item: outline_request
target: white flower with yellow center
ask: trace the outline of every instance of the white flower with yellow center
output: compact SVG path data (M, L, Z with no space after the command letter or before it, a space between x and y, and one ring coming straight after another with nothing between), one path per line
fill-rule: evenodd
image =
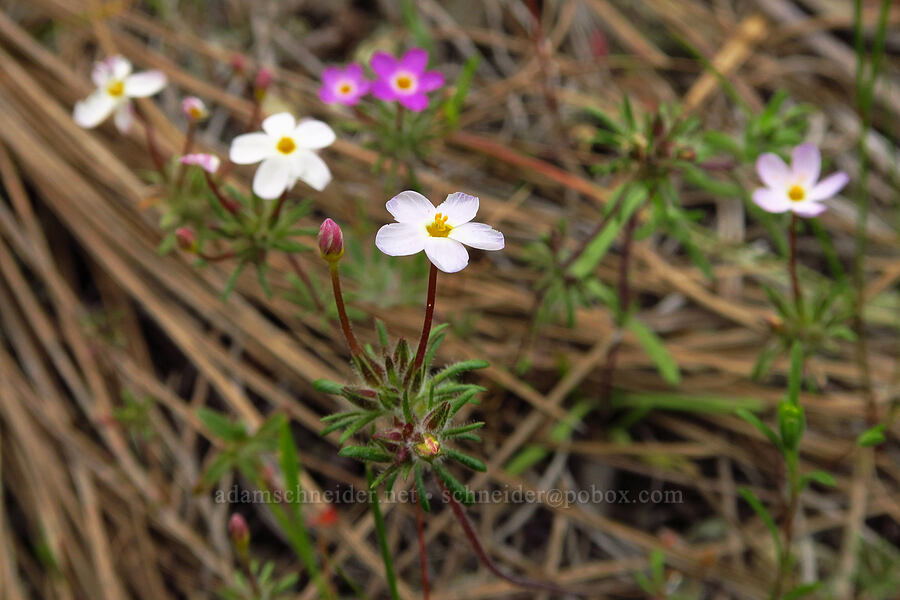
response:
M131 99L153 96L166 86L166 77L160 70L132 73L132 64L122 56L113 56L95 64L92 73L92 80L98 89L84 100L76 103L73 115L75 122L81 127L94 128L115 112L114 122L119 132L126 133L133 123L134 117Z
M758 159L756 167L758 175L766 187L756 189L752 197L755 203L768 212L779 213L790 211L802 217L816 217L828 208L823 201L836 195L848 182L849 178L846 173L839 171L819 181L821 166L821 156L817 147L811 143L804 143L793 149L790 167L778 156L771 153L762 154Z
M266 118L262 123L263 132L240 135L232 141L229 160L237 164L248 164L261 163L254 176L252 187L254 193L263 199L274 199L280 196L300 179L318 191L323 190L331 180L331 174L326 164L314 151L331 145L336 139L335 132L326 124L317 120L304 120L298 123L290 113L279 113Z
M479 198L459 192L448 195L445 201L436 207L425 197L415 191L403 191L386 203L386 208L398 222L382 226L377 233L375 243L382 252L391 256L405 256L415 254L423 250L434 266L446 273L458 272L467 266L469 257L465 246L491 251L503 249L505 244L503 234L486 224L472 222L479 208Z

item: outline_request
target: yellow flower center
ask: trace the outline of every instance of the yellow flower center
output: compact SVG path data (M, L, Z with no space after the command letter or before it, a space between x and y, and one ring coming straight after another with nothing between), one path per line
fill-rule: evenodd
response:
M406 75L400 75L395 79L395 83L398 88L402 90L408 90L412 87L413 83L412 78Z
M284 154L289 154L296 149L296 145L293 139L287 136L280 139L276 146L278 151Z
M353 88L350 83L345 82L339 86L339 93L342 95L349 95L352 91Z
M112 97L117 97L121 96L124 92L124 83L119 80L115 80L107 85L107 91Z
M448 236L452 228L453 227L447 224L448 217L443 215L440 213L436 213L433 223L427 225L426 230L431 237L448 237Z
M788 196L792 201L797 202L804 200L806 195L805 191L803 187L798 185L793 185L788 191Z
M189 112L191 117L196 120L202 118L204 115L204 111L199 108L193 105L189 110Z

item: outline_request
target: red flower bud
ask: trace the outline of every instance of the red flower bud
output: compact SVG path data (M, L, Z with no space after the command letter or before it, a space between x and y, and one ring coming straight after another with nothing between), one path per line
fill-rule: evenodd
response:
M189 252L196 252L197 248L197 244L196 233L192 227L181 227L176 230L175 235L178 246L184 251Z
M328 218L321 225L318 235L318 244L321 255L326 261L333 262L339 260L344 253L342 232L339 226L332 219Z
M240 554L246 554L249 546L250 536L249 528L245 520L242 515L238 513L234 513L231 517L228 523L229 534L235 547Z
M266 67L261 67L258 72L253 85L255 95L258 100L262 100L271 84L272 84L273 78L272 72Z
M242 73L246 71L247 65L247 61L245 57L241 54L236 53L231 57L230 61L230 65L233 70L238 73Z

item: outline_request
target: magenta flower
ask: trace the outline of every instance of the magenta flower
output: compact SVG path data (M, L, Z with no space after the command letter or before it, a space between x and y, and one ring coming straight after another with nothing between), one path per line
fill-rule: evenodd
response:
M426 94L443 86L445 79L439 71L426 71L428 56L427 51L421 48L412 48L399 61L393 56L385 52L376 52L371 59L371 67L378 77L372 86L373 95L384 101L397 101L403 106L415 112L421 112L428 106L428 99Z
M322 85L319 91L319 96L322 101L327 104L339 103L348 106L355 106L363 96L369 92L371 84L364 76L362 66L353 62L342 69L338 67L328 67L322 71Z
M767 212L780 213L791 211L802 217L815 217L825 211L827 206L821 202L834 196L849 182L849 176L841 170L820 181L821 157L819 149L813 143L804 143L793 150L790 168L778 155L767 153L760 156L756 165L757 172L766 187L756 189L753 195L754 202Z

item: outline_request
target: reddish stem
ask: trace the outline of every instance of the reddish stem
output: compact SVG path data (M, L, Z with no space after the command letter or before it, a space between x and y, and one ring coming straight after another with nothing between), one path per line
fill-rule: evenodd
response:
M422 509L419 503L417 490L413 490L413 503L415 504L420 560L421 571L423 590L423 600L430 600L430 589L428 573L427 555L425 541L424 527Z
M182 156L189 155L193 147L196 130L196 123L191 119L188 124L188 129L185 138L182 150ZM183 163L179 163L176 179L176 187L180 189L183 183L186 170L186 165Z
M431 263L429 277L427 297L426 309L422 332L416 355L408 376L409 377L421 367L426 351L432 325L435 302L437 274L438 271L435 265Z
M346 312L341 287L337 261L333 261L329 263L331 275L333 292L342 330L352 355L359 356L364 353L352 330Z
M210 173L204 170L205 176L208 186L219 202L222 208L233 215L237 215L239 211L239 205L234 201L224 196Z
M272 214L270 218L270 225L274 225L278 220L282 208L285 203L287 195L287 189L279 198Z
M144 126L145 133L149 154L157 170L164 179L168 179L164 167L164 161L159 151L155 136L155 130L143 110L137 102L133 102L135 114Z
M308 275L300 263L293 254L288 253L287 256L290 263L295 273L303 283L307 289L318 311L323 313L324 307L321 302Z
M566 589L553 583L535 580L506 573L488 556L475 530L474 526L466 514L462 506L439 478L435 475L435 479L442 490L443 496L447 501L456 518L462 527L467 538L480 561L488 570L496 576L522 588L537 588L559 594L581 594L572 590Z
M209 255L201 252L197 254L204 260L208 262L220 262L232 258L236 255L236 251L230 250L221 254L215 255Z

